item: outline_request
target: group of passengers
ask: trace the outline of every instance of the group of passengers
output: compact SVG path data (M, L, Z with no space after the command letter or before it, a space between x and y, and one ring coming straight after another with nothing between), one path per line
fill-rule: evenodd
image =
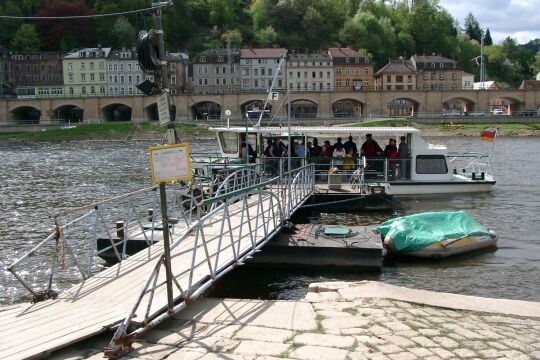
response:
M396 139L390 138L388 144L383 151L376 141L372 139L372 134L366 134L366 139L361 148L361 155L367 157L367 168L379 171L382 171L384 163L381 161L374 160L374 158L385 157L388 161L389 169L388 173L391 179L395 179L398 173L400 178L405 179L407 176L407 160L410 156L409 149L405 136L401 136L399 147L397 145Z
M409 148L406 142L406 136L400 137L400 142L399 147L395 139L391 138L383 151L379 144L372 138L372 134L366 134L366 139L359 150L351 135L346 143L342 143L342 138L338 137L332 146L329 140L325 140L321 147L317 138L313 138L313 140L306 143L304 137L300 144L295 140L291 145L291 157L296 159L294 161L295 168L303 164L299 158L312 158L310 161L317 163L319 171L323 169L328 170L332 165L340 170L353 170L356 168L355 163L359 156L365 156L367 159L367 168L378 171L383 171L384 162L376 159L379 158L387 158L389 166L389 175L393 180L396 176L399 168L399 176L406 179L407 173L407 160L409 157ZM277 137L273 139L267 139L267 144L264 150L263 155L267 158L282 158L288 156L288 146L282 142L280 138ZM248 150L250 162L254 162L256 154L248 143ZM244 157L245 146L244 145L242 156Z

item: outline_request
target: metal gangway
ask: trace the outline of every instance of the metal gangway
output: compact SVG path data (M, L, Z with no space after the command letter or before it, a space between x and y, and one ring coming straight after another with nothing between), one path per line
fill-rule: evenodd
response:
M32 271L32 258L41 252L51 257L55 266L71 261L64 271L71 276L79 275L81 282L59 293L57 297L43 301L9 307L0 313L1 359L33 358L46 356L55 350L108 330L116 330L106 355L115 358L128 351L130 343L145 332L177 313L202 294L217 280L260 250L282 227L285 221L308 200L314 189L314 165L308 165L271 178L260 176L256 169L246 167L231 173L218 184L213 184L211 197L188 190L171 190L168 196L174 204L169 214L176 217L169 231L171 242L171 268L173 288L174 308L168 308L164 250L161 242L152 243L160 225L158 210L150 216L146 211L148 206L156 205L156 192L153 188L113 200L92 205L92 210L66 225L56 224L56 229L49 237L15 262L8 268L34 296L55 296L50 286L61 273L61 266L46 272L45 285L38 286L24 278ZM142 237L152 246L131 256L125 253L127 239L135 236ZM113 249L121 262L105 269L96 258L99 252ZM110 246L100 250L96 249L96 240L104 235L110 242ZM78 254L77 248L82 244L88 248L87 254ZM137 202L134 197L141 197L146 193L150 194L149 200ZM124 220L121 227L114 221L120 214ZM113 206L123 204L120 211ZM125 238L116 236L120 230ZM81 233L83 229L87 235L85 239Z

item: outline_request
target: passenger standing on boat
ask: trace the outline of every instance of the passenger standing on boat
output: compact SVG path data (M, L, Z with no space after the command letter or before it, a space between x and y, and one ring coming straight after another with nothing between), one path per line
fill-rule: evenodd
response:
M352 155L353 157L358 156L358 149L356 144L353 140L352 134L351 136L350 134L348 141L344 143L345 150L347 154L351 153L352 150Z
M389 144L385 146L384 153L384 157L387 159L389 167L389 174L391 179L393 180L395 179L397 160L393 160L398 158L398 149L396 145L396 140L392 138L389 139Z
M345 154L345 149L343 145L340 141L342 139L338 138L338 143L336 143L334 148L333 155L333 163L337 168L341 170L344 160L346 153Z
M267 139L267 145L264 151L265 161L265 171L271 175L275 175L277 172L277 166L276 162L273 158L273 143L272 139Z
M382 155L383 151L376 141L372 139L372 134L366 134L366 141L362 144L361 151L361 155L366 157L368 159L367 163L367 167L376 170L382 170L382 166L380 166L377 162L372 160L370 162L369 159L378 157Z
M305 142L305 138L302 138L302 142L301 144L297 146L296 155L298 158L298 166L303 166L307 163L305 163L305 159L307 152L307 148Z
M401 179L406 179L408 175L408 170L407 172L408 165L408 161L409 157L410 157L408 144L406 142L406 137L401 135L400 139L400 143L398 149L398 158L401 159L400 162L399 166L400 176Z
M318 140L319 139L315 138L313 140L313 145L310 149L310 151L309 156L312 157L316 158L319 157L322 151L322 147L318 145Z
M251 163L255 163L257 155L250 143L247 144L247 152L246 149L246 143L242 143L241 152L241 158L245 161Z
M320 163L322 164L321 168L324 170L329 170L331 161L331 159L330 159L333 155L333 149L331 145L329 140L324 140L324 145L320 154L321 160L320 158Z
M334 151L338 146L343 147L342 140L342 138L341 137L337 137L337 141L332 147Z

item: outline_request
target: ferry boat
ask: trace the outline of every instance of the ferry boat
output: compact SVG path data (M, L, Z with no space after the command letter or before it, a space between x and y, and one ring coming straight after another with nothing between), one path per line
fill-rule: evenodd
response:
M297 146L310 143L317 139L320 146L327 139L332 145L339 136L344 142L351 137L359 152L352 158L354 165L344 166L342 161L334 167L335 158L325 158L295 157L291 159L293 166L308 163L315 163L318 175L324 175L329 173L330 168L334 168L347 184L343 187L353 192L364 192L376 187L386 194L394 196L402 196L428 194L452 194L489 192L496 182L491 172L490 155L470 152L461 154L449 151L445 145L432 144L421 137L421 130L413 127L339 127L317 126L296 126L288 127L250 127L217 127L209 129L215 132L218 140L220 156L213 159L212 166L219 168L221 163L232 167L249 162L263 164L262 169L268 168L268 162L276 161L276 158L268 158L263 155L269 139L280 138L283 143L287 144L289 139ZM361 147L368 133L383 149L390 138L396 139L398 145L402 137L408 148L408 155L397 159L389 159L382 156L367 158L361 154ZM249 159L242 158L245 140L257 155ZM200 171L209 164L195 161L194 167ZM329 177L318 176L319 182L326 182Z

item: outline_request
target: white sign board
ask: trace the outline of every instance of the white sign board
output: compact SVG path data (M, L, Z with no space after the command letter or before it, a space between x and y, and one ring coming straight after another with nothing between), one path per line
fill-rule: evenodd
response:
M157 96L157 102L159 121L160 125L165 125L169 123L171 121L170 112L169 94L167 92L163 92L163 93Z
M150 165L152 176L152 181L155 183L168 182L180 180L191 180L192 175L188 144L177 144L173 145L169 145L149 148Z
M270 92L268 96L268 100L272 101L276 101L279 100L279 93L277 92Z

